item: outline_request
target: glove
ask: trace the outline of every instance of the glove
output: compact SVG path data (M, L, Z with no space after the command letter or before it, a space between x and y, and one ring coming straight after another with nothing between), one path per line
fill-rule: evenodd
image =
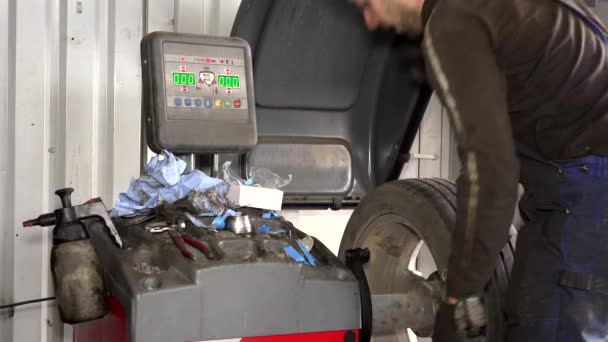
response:
M477 296L473 296L458 301L454 307L454 320L458 334L467 338L473 338L485 335L487 320L485 306L481 298Z

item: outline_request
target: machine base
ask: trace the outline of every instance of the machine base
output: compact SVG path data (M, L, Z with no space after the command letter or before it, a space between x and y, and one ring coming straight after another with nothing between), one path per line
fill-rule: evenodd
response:
M111 296L109 298L109 311L108 315L101 319L95 321L79 324L74 326L73 342L128 342L127 319L123 308L116 299ZM358 330L347 330L345 331L338 331L298 334L272 336L254 337L245 337L226 340L206 341L196 341L199 342L308 342L312 341L321 342L358 342Z

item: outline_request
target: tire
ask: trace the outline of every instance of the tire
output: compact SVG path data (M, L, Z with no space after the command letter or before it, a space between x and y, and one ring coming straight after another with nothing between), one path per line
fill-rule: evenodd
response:
M365 269L372 294L404 291L399 286L404 267L413 263L406 258L413 256L420 240L424 241L437 267L438 275L445 281L449 256L451 252L451 237L455 223L456 210L456 185L452 182L440 179L406 179L385 184L366 196L355 210L347 225L339 250L339 256L343 261L345 250L357 247L368 247L371 252L371 258ZM486 303L489 317L486 342L503 342L505 329L504 308L504 297L509 281L511 267L513 260L515 235L510 240L501 253L492 279L486 288ZM405 336L396 337L407 333L402 331L392 336L374 336L372 340L385 342L392 341L403 341Z

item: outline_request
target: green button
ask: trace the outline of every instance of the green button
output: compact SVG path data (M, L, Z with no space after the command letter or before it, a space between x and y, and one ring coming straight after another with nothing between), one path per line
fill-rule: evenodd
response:
M232 100L225 100L224 103L224 107L227 108L231 108L232 106Z

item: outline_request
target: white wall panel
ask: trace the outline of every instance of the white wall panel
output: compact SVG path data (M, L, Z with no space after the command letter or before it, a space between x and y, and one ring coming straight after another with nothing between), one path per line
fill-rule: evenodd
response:
M50 40L47 24L48 16L52 3L44 0L15 1L14 24L15 45L13 50L15 55L14 64L8 67L14 69L14 79L9 80L9 87L14 87L13 97L8 101L14 101L14 110L7 115L14 115L14 140L11 144L14 148L14 157L12 161L14 190L13 197L13 220L3 229L13 229L13 299L19 300L43 297L47 296L48 290L46 272L42 271L48 264L48 242L45 234L36 229L20 230L20 222L49 209L49 158L47 137L50 129L50 121L51 109L48 102L50 87L50 69L48 45ZM46 331L42 322L47 317L42 317L43 311L39 305L16 310L13 319L13 339L17 341L35 341L46 339Z
M175 0L175 31L178 32L198 34L209 33L213 30L213 23L215 20L213 6L214 0Z
M233 21L241 1L237 0L175 0L175 17L176 31L179 32L225 36L230 34Z
M147 11L147 23L146 32L161 31L167 31L171 32L175 30L175 21L174 17L175 7L175 0L154 0L148 2Z
M143 1L125 1L115 0L115 15L114 19L115 41L113 55L115 59L114 66L114 86L113 99L114 125L113 182L113 188L112 199L117 199L118 193L127 190L130 177L139 176L141 109L141 72L139 43L143 35Z
M65 116L65 146L66 166L65 173L66 185L77 190L72 196L75 203L79 203L88 198L95 192L93 178L97 173L93 174L96 164L94 152L97 148L98 142L97 138L99 133L96 128L96 120L99 115L99 107L95 105L98 101L97 95L100 87L99 77L100 66L97 54L99 53L96 34L97 14L94 2L67 1L67 8L68 13L66 58L67 68L65 86L66 101Z
M436 95L433 95L422 121L419 133L420 141L418 158L420 162L419 169L419 176L427 178L436 178L441 177L441 163L442 155L441 150L443 137L442 132L443 122L442 107Z
M217 30L214 34L221 35L229 35L231 31L235 17L241 2L241 0L223 0L219 1L216 1L216 6L217 10L216 15L218 19L216 24L217 26Z
M14 92L11 86L14 75L14 47L15 43L14 28L14 21L15 5L14 1L2 0L0 4L0 226L0 275L0 303L6 303L13 300L13 241L14 231L13 227L14 221L14 158L15 146L14 115L8 115L14 111ZM0 311L0 341L9 341L12 336L12 322L9 317L10 311Z
M410 153L412 157L410 161L405 165L400 177L401 179L412 178L443 178L453 180L457 178L459 171L459 161L456 152L456 141L449 120L447 113L436 94L433 94L423 118L418 134L411 148Z

